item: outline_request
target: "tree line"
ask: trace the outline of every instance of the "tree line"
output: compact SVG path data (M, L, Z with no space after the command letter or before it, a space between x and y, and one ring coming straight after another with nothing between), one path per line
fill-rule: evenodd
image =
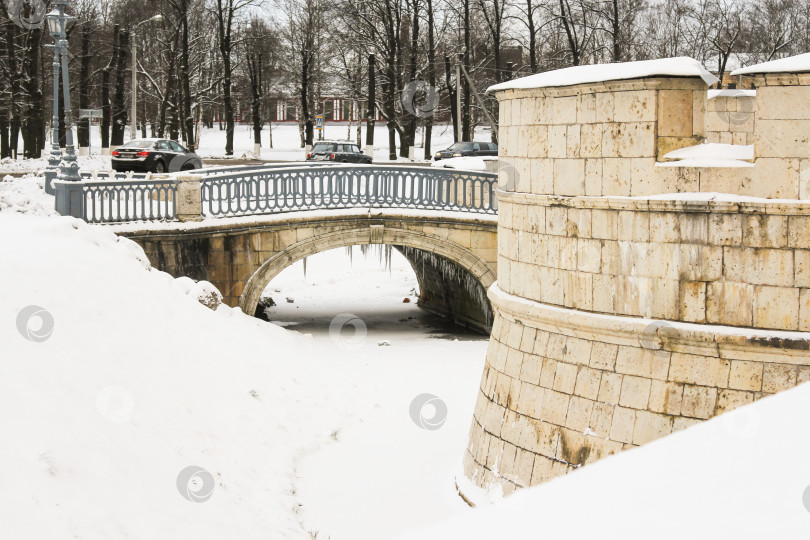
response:
M462 140L472 140L475 127L485 123L482 106L497 116L496 100L485 96L483 104L474 97L490 85L519 76L576 65L692 55L722 77L734 63L748 64L810 51L810 0L74 0L68 29L70 77L73 109L102 109L101 134L103 147L123 145L130 114L131 45L138 47L138 134L180 140L193 149L198 146L201 128L217 126L225 132L225 155L233 155L236 114L251 121L257 145L280 98L295 108L301 146L313 144L315 115L322 114L321 95L341 95L367 120L349 126L347 134L361 144L379 113L388 130L389 157L406 156L422 128L426 157L431 156L431 136L435 114L416 115L401 98L421 82L416 100L425 100L424 88L434 89L441 98L437 112L451 114L455 124L457 91L462 103L457 129ZM19 25L14 9L31 16L45 0L0 0L0 156L38 157L48 144L52 103L52 40L44 26ZM88 146L90 133L85 122L77 122L79 146ZM469 75L455 84L456 61Z

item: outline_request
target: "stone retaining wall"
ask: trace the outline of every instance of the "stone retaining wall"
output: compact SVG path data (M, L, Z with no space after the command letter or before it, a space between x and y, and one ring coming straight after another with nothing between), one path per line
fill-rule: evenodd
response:
M756 97L750 96L720 96L707 100L706 131L707 142L712 143L743 145L751 145L755 143L754 126L757 102Z
M757 78L758 100L754 123L755 161L731 168L666 166L658 161L666 152L705 141L707 84L698 78L659 77L552 88L499 90L501 124L498 259L498 282L489 290L495 320L464 461L464 473L482 488L501 487L505 492L534 485L609 455L647 442L810 379L810 251L810 203L791 200L810 192L805 185L810 175L810 93L810 76L770 76ZM719 197L705 192L734 194ZM768 198L751 200L739 195Z

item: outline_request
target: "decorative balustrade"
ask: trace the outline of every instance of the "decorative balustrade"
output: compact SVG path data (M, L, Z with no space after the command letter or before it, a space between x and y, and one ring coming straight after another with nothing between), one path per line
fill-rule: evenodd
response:
M438 210L491 214L497 213L497 175L492 173L406 166L359 166L308 164L283 164L269 168L265 166L222 168L162 177L109 175L88 177L82 182L53 181L59 213L82 218L91 223L112 223L147 220L183 220L207 217L228 217L267 214L307 210L359 208L396 208ZM183 184L181 196L182 211L178 211L178 187Z
M370 208L405 208L470 212L494 214L498 211L495 191L497 184L497 174L422 167L370 166L330 166L306 168L268 169L226 174L210 175L202 179L202 211L204 216L238 216L321 209Z

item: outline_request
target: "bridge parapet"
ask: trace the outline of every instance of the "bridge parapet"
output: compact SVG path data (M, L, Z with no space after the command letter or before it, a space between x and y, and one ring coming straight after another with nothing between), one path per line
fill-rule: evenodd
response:
M186 172L163 176L128 179L115 178L74 182L54 181L58 211L96 223L114 223L151 220L168 221L283 213L295 211L358 208L405 208L487 214L497 214L497 199L495 195L497 175L493 173L404 166L338 166L303 164L259 168L251 167L235 170L206 171L204 175L190 175Z

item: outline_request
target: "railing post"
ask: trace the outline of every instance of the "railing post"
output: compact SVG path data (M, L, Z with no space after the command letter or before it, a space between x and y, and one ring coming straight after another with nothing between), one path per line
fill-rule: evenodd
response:
M55 189L53 185L53 181L58 177L58 170L54 169L47 169L44 173L45 180L44 187L45 193L51 195L55 195Z
M176 177L177 183L177 204L176 209L177 219L182 222L195 221L202 221L201 182L204 176L200 175L179 175Z
M84 207L83 184L80 182L59 180L52 180L51 184L55 197L55 209L60 215L69 216L84 219Z

